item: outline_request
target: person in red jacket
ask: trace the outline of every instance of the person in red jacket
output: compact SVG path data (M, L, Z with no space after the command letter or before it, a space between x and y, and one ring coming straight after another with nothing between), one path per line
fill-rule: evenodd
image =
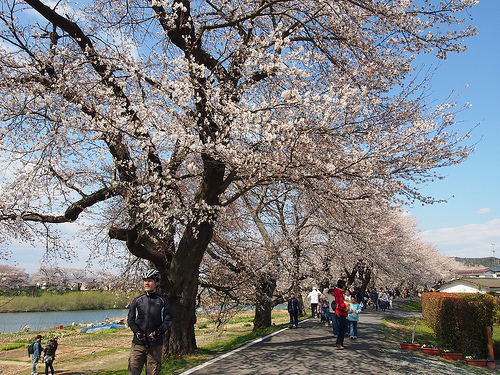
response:
M337 335L336 344L337 348L342 350L345 349L344 344L344 340L347 326L347 322L348 310L343 297L344 293L346 289L346 282L343 280L338 280L337 284L337 288L334 289L334 293L336 304L335 315L337 319L339 330L339 334Z

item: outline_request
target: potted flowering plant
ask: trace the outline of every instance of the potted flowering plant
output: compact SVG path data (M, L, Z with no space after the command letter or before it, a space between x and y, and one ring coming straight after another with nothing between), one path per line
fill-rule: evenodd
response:
M407 341L405 342L400 344L401 349L412 350L416 351L417 350L420 348L420 344L416 343L415 343L412 341Z
M463 357L463 353L455 352L454 349L443 349L441 354L443 358L451 360L461 360Z
M487 359L482 359L478 358L475 356L466 356L465 359L467 363L468 364L469 364L482 367L486 367L488 362Z
M421 351L424 353L432 355L440 355L441 353L441 348L438 348L440 347L434 345L430 345L424 344L423 346L422 344Z
M489 357L485 360L487 360L487 365L488 369L492 369L493 371L496 367L496 363L494 358Z
M402 349L413 350L415 351L419 349L420 348L420 344L414 342L416 328L418 321L415 321L412 335L412 339L411 341L407 341L403 343L400 343L401 350Z

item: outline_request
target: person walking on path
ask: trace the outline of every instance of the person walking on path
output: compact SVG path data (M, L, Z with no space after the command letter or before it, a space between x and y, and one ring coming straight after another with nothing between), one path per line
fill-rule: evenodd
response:
M368 374L399 375L408 374L470 375L472 371L470 366L456 365L455 361L439 360L432 356L425 356L420 353L401 350L399 344L381 337L380 332L383 318L389 316L396 318L408 318L412 320L423 317L421 312L409 311L399 308L404 299L394 301L394 309L387 311L384 315L369 311L366 315L361 315L362 328L360 340L350 340L349 352L339 350L331 343L330 328L321 326L311 319L303 321L299 330L281 330L263 339L259 339L244 348L220 356L211 361L186 371L182 375L206 375L223 374L240 375L257 374L261 375L292 374L296 375L327 374L355 375Z
M298 314L302 312L300 304L297 298L295 298L295 294L292 292L288 301L288 310L290 317L290 321L289 328L293 328L293 326L298 327Z
M372 304L372 309L375 309L377 312L378 310L378 294L376 290L377 289L372 289L372 290L370 293L370 297Z
M45 370L45 375L48 375L49 367L51 371L51 375L54 375L53 361L55 360L55 353L57 349L58 345L58 338L56 337L54 338L49 340L44 350L45 356L44 354Z
M330 318L329 315L329 302L327 297L323 294L320 297L321 314L321 318L320 323L324 323L325 325L329 325Z
M33 352L32 373L33 375L37 375L36 367L43 350L43 348L41 344L42 336L37 334L36 339L36 340L33 346Z
M380 303L381 308L384 313L389 306L389 297L387 293L388 292L382 291L379 297Z
M329 304L329 312L330 320L332 323L332 330L334 337L338 336L339 332L338 324L337 319L335 313L336 305L334 293L334 287L329 287L331 288L325 288L323 292L323 294L327 297Z
M308 294L307 298L310 298L311 308L312 314L312 318L315 318L315 316L319 302L319 298L321 295L321 294L316 287L313 287L313 290Z
M337 284L337 288L334 289L334 294L336 303L335 316L336 316L339 328L339 332L337 336L336 343L337 348L342 350L345 349L344 343L345 333L346 335L347 319L348 313L346 304L343 297L344 293L346 289L346 282L343 280L338 280Z
M351 297L351 302L349 307L348 316L348 320L350 323L350 338L353 339L357 339L357 329L359 318L359 314L362 310L361 305L357 300L355 296Z
M146 367L146 375L159 375L161 368L163 340L164 333L171 327L173 320L173 315L169 303L166 298L157 293L157 289L159 285L160 277L159 272L153 269L145 272L142 274L145 293L133 300L130 306L127 321L128 325L134 334L130 354L128 367L129 375L140 375L145 364Z

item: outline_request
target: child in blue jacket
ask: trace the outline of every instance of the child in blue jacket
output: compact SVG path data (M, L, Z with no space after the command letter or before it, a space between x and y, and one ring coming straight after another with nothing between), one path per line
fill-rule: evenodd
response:
M359 319L359 314L361 311L361 304L357 301L355 296L353 296L352 298L351 296L351 301L350 306L348 312L348 319L350 323L350 338L352 339L356 339L357 337L357 327Z

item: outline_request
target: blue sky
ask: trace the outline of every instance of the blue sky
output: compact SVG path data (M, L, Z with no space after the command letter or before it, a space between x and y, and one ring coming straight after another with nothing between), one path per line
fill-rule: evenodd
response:
M459 126L464 131L474 128L477 124L481 123L472 133L471 144L477 142L476 151L462 164L438 170L446 179L428 185L421 192L439 199L445 199L449 202L423 206L417 204L406 208L416 217L422 231L422 237L435 245L442 254L449 256L472 257L489 257L495 248L495 255L500 258L500 198L497 193L500 180L500 44L500 24L497 19L500 12L500 0L483 0L469 12L473 24L478 27L478 35L465 42L470 48L464 53L450 55L447 60L442 61L426 56L417 61L428 65L440 65L432 80L432 99L439 103L446 99L454 90L460 92L466 89L461 95L461 103L470 102L472 107L458 116ZM13 253L7 264L24 268L31 273L38 271L44 251L42 246L33 247L29 245L16 243L9 246ZM82 254L81 258L70 263L59 261L59 266L84 268L87 254ZM67 224L63 231L71 234L78 230L74 224Z
M472 107L459 115L459 129L466 130L473 128L476 124L481 123L472 133L471 143L477 142L476 151L462 164L438 170L446 179L431 184L422 190L427 195L440 199L447 199L448 203L423 206L417 204L408 210L417 217L424 239L435 244L441 253L449 256L472 257L487 257L492 255L495 248L495 256L500 257L500 200L498 189L500 182L500 30L498 19L500 12L500 0L483 0L469 12L473 23L478 29L478 35L465 41L469 48L465 53L451 55L441 65L432 80L433 96L438 101L445 100L452 90L461 91L466 88L461 95L461 101L471 103ZM425 63L439 63L428 58L424 58Z

